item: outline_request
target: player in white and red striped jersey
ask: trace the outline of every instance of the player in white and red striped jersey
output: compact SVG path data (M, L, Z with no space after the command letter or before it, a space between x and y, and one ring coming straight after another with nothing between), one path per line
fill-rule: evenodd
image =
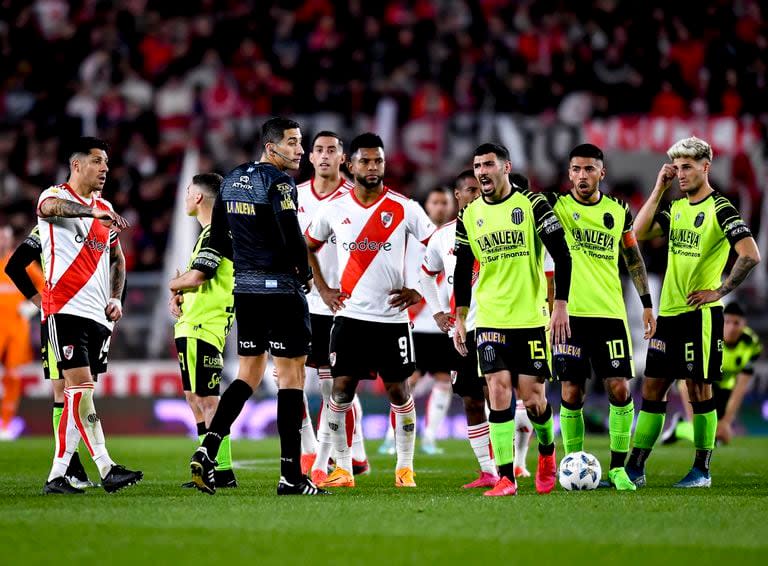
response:
M106 370L107 358L113 323L122 317L121 295L125 282L125 263L117 233L128 227L127 221L113 211L111 205L100 197L108 170L107 144L99 139L86 137L78 140L70 154L70 177L68 183L51 187L42 193L38 201L37 211L42 250L45 280L42 302L42 317L47 326L57 365L65 380L65 405L56 436L56 452L44 493L69 494L84 493L68 484L64 476L70 460L81 438L88 449L99 470L104 490L112 492L141 481L143 473L128 470L112 461L107 451L103 431L92 400L95 376Z
M467 421L468 437L480 467L480 476L463 488L494 487L499 480L490 442L489 429L485 409L487 393L484 379L479 372L474 334L474 324L476 305L473 298L467 320L467 357L462 357L451 347L448 360L453 378L453 392L462 397ZM453 288L453 275L457 259L454 254L456 221L452 220L437 230L428 244L421 268L420 286L431 314L433 326L443 333L452 333L455 313L455 304ZM480 187L472 170L466 170L459 174L454 182L454 194L461 210L480 195ZM475 273L480 269L476 262Z
M336 314L330 340L330 359L334 383L328 419L337 453L337 468L322 485L329 487L353 487L354 483L345 414L351 409L353 396L359 380L381 377L389 397L394 418L397 459L395 485L399 487L415 487L413 467L416 419L415 407L406 381L414 369L413 346L409 320L405 309L422 299L417 291L404 286L406 241L410 234L425 244L435 229L417 203L384 186L385 158L383 144L378 135L367 133L354 138L350 148L351 168L355 183L353 190L336 196L322 205L306 232L309 250L315 253L335 235L339 268L339 289L329 289L320 272L315 275L315 284L328 296L326 302Z
M304 418L302 422L302 473L311 474L312 481L317 484L323 482L327 477L328 460L332 450L331 433L327 423L328 407L333 384L330 368L329 353L329 340L334 315L315 286L307 296L312 328L312 351L307 359L306 365L317 373L323 401L318 418L318 431L316 443L306 395ZM298 185L298 218L302 231L306 230L321 204L334 196L352 188L353 184L342 176L341 169L344 160L343 143L339 135L330 131L320 131L313 138L308 158L315 169L312 179ZM369 472L361 425L362 409L359 399L355 396L352 410L348 416L352 421L354 432L352 438L353 472L357 474ZM317 267L329 287L338 288L338 264L335 242L333 238L317 252Z
M455 368L452 362L455 352L451 339L437 327L426 302L424 300L408 309L412 323L416 364L416 371L411 380L412 385L428 373L432 378L431 389L427 399L424 423L420 444L421 452L428 455L440 454L444 451L436 445L436 436L445 419L452 400L451 373ZM424 210L435 226L439 228L455 216L455 202L453 196L444 187L436 187L429 192L424 203ZM407 253L407 274L406 283L410 285L410 279L416 287L422 273L421 266L426 248L412 239L409 243Z

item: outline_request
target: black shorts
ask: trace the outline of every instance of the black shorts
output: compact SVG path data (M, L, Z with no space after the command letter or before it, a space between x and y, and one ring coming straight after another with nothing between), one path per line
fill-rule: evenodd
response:
M596 377L601 379L612 378L622 378L631 379L634 374L631 342L625 321L621 319L571 316L570 321L571 336L565 343L552 345L554 368L558 380L578 383L582 383L591 376L593 370Z
M484 388L486 382L479 369L475 336L475 331L467 331L466 342L468 354L465 358L456 352L458 359L458 365L456 370L451 372L454 393L462 397L469 397L475 400L485 400Z
M106 371L111 337L111 331L105 326L90 319L73 315L63 314L55 314L47 317L46 322L49 342L54 354L59 370L63 370L84 367L89 367L92 375L97 375Z
M732 389L721 389L716 382L713 386L713 398L715 402L717 415L718 420L722 419L725 414L728 402L732 393Z
M330 349L330 336L333 323L334 317L329 315L324 315L310 314L312 338L312 350L307 359L306 365L313 368L330 367L329 355Z
M403 382L412 375L415 369L414 352L410 323L385 323L365 321L337 316L332 327L330 343L330 362L333 377L347 376L359 379L375 379L378 375L386 382Z
M483 375L505 370L509 371L514 379L521 374L547 379L551 378L549 350L545 327L510 329L476 328L477 350L480 369Z
M45 380L57 380L62 378L61 373L59 372L57 363L53 349L50 345L47 322L41 322L41 329L40 341L41 347L41 360Z
M722 377L723 324L723 307L711 307L697 310L673 316L658 316L655 336L649 341L645 373L646 377L672 379L688 379L701 382L711 382L720 381Z
M220 384L223 367L223 354L214 345L193 337L180 337L175 340L181 372L183 388L184 392L192 392L201 397L220 395Z
M242 356L259 356L268 350L275 357L293 358L308 355L311 351L311 326L306 298L303 294L296 292L289 294L253 294L235 293L234 300L238 332L238 354Z
M452 339L446 333L433 333L413 332L413 338L416 368L422 374L432 373L448 373L458 367L459 362L458 357L460 357L454 347Z

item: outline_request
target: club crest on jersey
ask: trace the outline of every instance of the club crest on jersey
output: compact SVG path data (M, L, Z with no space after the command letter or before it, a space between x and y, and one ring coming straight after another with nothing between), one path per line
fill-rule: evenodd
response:
M696 217L694 221L694 225L696 228L700 227L703 223L705 218L705 214L701 211Z
M479 218L476 222L477 228L482 227L483 223L483 219L481 218Z
M511 212L511 219L514 224L519 225L524 221L524 213L522 209L517 207Z
M614 220L613 216L609 213L605 213L603 217L603 221L604 225L607 229L612 229L614 226Z
M391 225L394 218L394 216L392 212L386 211L385 212L381 212L381 221L384 228L389 228Z
M677 221L679 220L681 216L680 212L677 212L675 216L675 220Z
M74 350L74 349L73 345L67 345L62 348L62 351L64 356L67 360L71 360L73 356Z
M580 214L577 212L573 212L573 217L574 221L578 221L580 218Z

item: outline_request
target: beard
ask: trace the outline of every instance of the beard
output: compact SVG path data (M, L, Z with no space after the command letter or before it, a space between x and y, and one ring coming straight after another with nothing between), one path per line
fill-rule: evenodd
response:
M367 189L371 189L375 188L380 185L382 181L382 177L376 175L376 181L368 181L367 175L355 175L355 181L362 186Z

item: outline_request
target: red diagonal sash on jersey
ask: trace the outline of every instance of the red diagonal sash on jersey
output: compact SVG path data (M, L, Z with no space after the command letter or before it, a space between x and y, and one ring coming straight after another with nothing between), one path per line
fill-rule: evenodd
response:
M395 230L404 219L404 207L400 204L391 199L385 198L372 214L357 237L356 242L359 243L365 241L384 244ZM368 249L350 251L349 259L341 275L340 288L342 293L351 295L358 282L378 253L379 249L372 250Z
M66 305L94 274L102 255L109 250L109 230L100 223L97 219L93 219L90 230L82 247L77 256L53 287L47 282L44 290L43 297L44 312L46 316L57 313ZM89 240L103 243L104 249L99 251L87 243Z

